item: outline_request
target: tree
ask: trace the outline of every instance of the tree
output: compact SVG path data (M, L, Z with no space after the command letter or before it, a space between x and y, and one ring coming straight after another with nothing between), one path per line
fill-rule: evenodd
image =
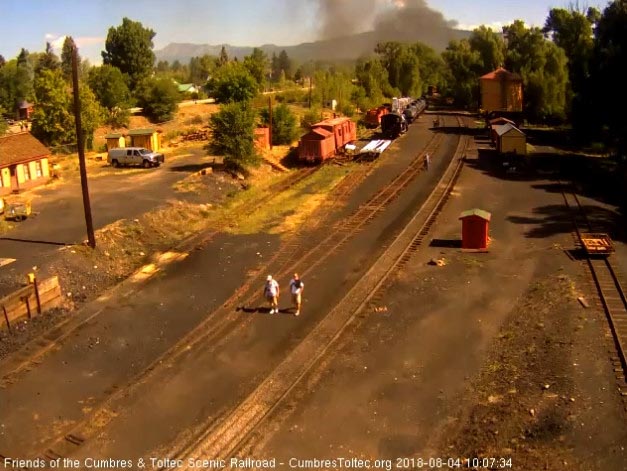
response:
M103 116L103 110L96 98L92 90L84 83L80 83L79 94L81 106L81 122L87 149L93 149L93 136L95 131L101 124ZM69 111L73 114L73 102L69 105L72 107Z
M501 35L493 32L491 28L481 26L473 31L469 39L470 47L479 54L479 65L477 71L479 76L483 75L500 67L504 64L505 55L504 57L505 45Z
M4 108L0 105L0 136L4 135L8 128L8 124L4 118L5 112Z
M377 44L375 51L380 57L382 63L388 72L389 82L392 87L398 89L402 95L417 95L421 93L422 85L420 76L419 61L417 56L413 50L406 45L401 43L392 41L392 42L381 43Z
M355 100L360 108L364 110L380 105L386 99L383 97L392 97L394 93L389 83L387 70L383 66L379 58L376 57L372 58L358 60L355 69L355 75L364 94L357 92Z
M17 95L17 59L13 59L6 63L4 67L0 68L0 107L3 107L5 111L13 114L16 108L16 104L18 100Z
M464 39L458 41L451 41L442 55L444 60L447 65L449 73L450 92L458 105L463 106L475 106L478 102L478 72L481 67L481 59L480 55L477 51L473 50L468 40Z
M64 76L66 80L70 81L72 77L72 61L73 51L76 47L76 44L71 36L66 36L63 43L61 55L61 67ZM80 67L81 59L77 53L77 66Z
M253 98L258 93L258 84L245 66L240 63L231 62L216 70L213 76L209 81L207 85L207 90L209 94L221 102L236 102L247 101Z
M217 57L206 54L200 57L191 57L189 64L189 80L191 83L202 84L206 83L209 77L217 67Z
M297 125L298 127L297 119L286 104L281 104L273 109L272 122L272 145L290 145L297 136L298 132ZM264 108L261 113L261 119L263 124L267 126L270 124L270 114L268 108Z
M594 94L589 86L590 78L590 67L594 50L594 35L593 28L599 16L598 10L590 7L586 13L571 8L567 9L555 8L550 10L543 30L544 34L550 34L555 44L563 49L568 59L568 66L569 78L573 94L570 115L573 125L577 131L576 135L582 137L590 136L595 120L592 105Z
M67 86L60 69L55 70L43 69L34 80L35 106L33 117L32 134L45 144L51 146L73 142L75 138L74 131L74 121L71 113L72 101Z
M266 81L266 71L268 67L268 62L267 57L263 51L258 48L254 48L251 55L245 57L243 64L256 81L258 85L259 90L262 90Z
M261 161L255 151L254 140L254 131L257 115L247 102L224 104L218 113L213 114L210 118L210 127L212 131L212 139L209 145L210 152L219 155L223 155L226 169L246 171L247 166L257 165Z
M442 89L446 84L446 65L443 60L441 55L437 53L434 49L422 43L418 42L410 46L410 50L418 59L418 64L419 74L422 85L421 93L423 94L427 92L430 85L436 86Z
M41 55L38 61L37 65L35 69L35 74L39 74L43 70L55 70L60 67L60 63L59 59L53 50L51 45L48 41L46 44L46 49L45 53Z
M223 66L227 64L229 62L229 58L226 49L227 48L223 45L221 48L220 55L218 61L219 66Z
M156 66L156 71L160 73L168 72L170 70L170 66L168 61L166 60L159 60Z
M627 30L627 0L615 0L603 11L596 28L592 78L592 87L597 93L595 119L605 126L609 134L609 142L614 151L623 159L627 156L627 120L624 114L624 110L627 105L627 94L623 82L624 73L622 71L627 59L627 38L625 34Z
M281 77L281 73L283 72L286 79L291 79L293 74L292 67L293 69L293 64L286 51L282 50L277 57L274 52L271 61L271 76L273 81L278 82Z
M130 92L122 74L117 68L109 65L103 65L100 67L93 67L88 74L88 83L90 87L101 106L106 109L106 121L110 124L119 127L127 125L130 115L128 111L131 100Z
M153 50L153 39L156 33L152 30L144 27L141 23L124 18L122 24L118 28L110 27L105 44L105 49L102 53L103 63L117 67L120 71L128 76L130 88L134 91L138 83L151 75L155 57Z
M565 116L567 104L567 96L569 89L567 59L563 49L559 48L556 44L546 39L540 29L535 27L526 28L522 21L518 20L511 25L504 28L508 43L506 58L506 69L518 73L522 76L525 95L525 110L528 117L535 120L543 120L549 118L561 118Z
M4 66L6 63L6 61L4 57L0 54L0 68L4 67Z
M17 66L15 80L15 103L11 104L14 110L19 101L32 99L33 93L33 83L34 77L33 68L29 60L30 53L26 49L22 48L17 59Z
M166 78L148 78L139 85L137 91L138 105L144 109L144 112L152 122L163 122L171 119L174 113L177 109L177 105L180 98L176 84L170 79Z

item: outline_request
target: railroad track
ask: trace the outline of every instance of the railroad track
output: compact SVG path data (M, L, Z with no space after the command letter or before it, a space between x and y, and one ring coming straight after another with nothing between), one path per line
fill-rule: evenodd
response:
M584 232L595 232L595 229L587 216L584 208L575 192L570 189L566 190L566 185L562 184L562 193L566 206L570 213L575 230L573 236L577 249L585 255L584 262L593 280L601 306L605 312L615 351L611 358L620 393L623 399L627 411L627 297L621 282L620 277L608 256L602 257L589 255L585 250L582 238Z
M419 211L363 278L348 292L346 296L246 399L227 415L215 420L193 438L176 443L167 454L168 458L182 461L184 470L190 458L228 457L235 456L299 383L322 359L337 342L348 327L376 296L384 292L396 272L409 261L411 256L421 245L428 231L446 202L463 166L462 156L467 147L468 137L462 136L453 160L436 188Z
M258 301L259 297L258 287L263 285L265 272L260 268L223 304L190 332L138 374L129 380L127 386L115 388L86 420L72 426L57 437L49 441L46 449L42 454L42 458L49 460L69 456L89 438L104 427L112 418L106 411L116 409L116 405L128 395L130 390L146 380L161 368L174 363L194 348L217 350L237 332L254 320L249 316L243 317L238 310ZM308 267L300 272L303 277L316 269L320 264L358 233L390 204L424 168L424 154L429 153L434 154L445 137L437 133L427 144L423 151L417 154L407 168L349 216L332 228L329 235L309 250L304 251L301 244L293 243L288 244L279 251L263 267L272 266L277 276L288 276L300 267ZM279 183L285 189L292 187L315 172L319 167L306 168L287 181ZM337 188L337 195L346 196L346 187ZM37 366L39 359L32 361L27 370ZM7 385L13 381L4 376ZM357 184L351 183L348 187L353 188ZM208 236L205 241L211 240Z

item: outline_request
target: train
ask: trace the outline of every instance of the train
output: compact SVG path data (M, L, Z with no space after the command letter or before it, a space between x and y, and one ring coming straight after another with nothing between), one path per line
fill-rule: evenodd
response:
M302 136L299 142L298 151L298 158L302 161L312 163L320 163L327 159L332 157L341 152L348 143L356 140L356 125L350 118L342 117L337 117L324 120L313 125L308 133Z
M390 112L391 105L384 104L376 108L373 108L367 111L364 121L367 128L374 129L380 126L382 117Z
M298 147L298 159L303 162L314 163L320 163L342 152L347 144L357 139L356 124L348 117L335 117L324 120L312 125L310 131L301 137ZM382 136L387 139L395 139L408 130L408 126L426 109L426 101L422 99L413 99L409 97L393 98L392 103L387 103L367 111L365 120L368 127L375 128L381 126Z
M411 98L405 98L397 99L393 99L392 112L386 115L381 117L381 128L383 137L387 139L395 139L408 130L408 126L426 109L426 101L423 99L412 100Z

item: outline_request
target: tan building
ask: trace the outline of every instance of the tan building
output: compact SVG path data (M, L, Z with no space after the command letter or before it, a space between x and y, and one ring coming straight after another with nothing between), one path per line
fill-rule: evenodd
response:
M125 138L123 134L119 133L111 133L104 136L106 142L107 150L110 150L116 148L126 147Z
M511 153L519 155L526 155L527 151L526 144L526 135L519 129L512 124L508 123L503 125L497 125L493 127L497 137L496 146L498 152L502 154Z
M509 72L503 68L500 68L481 77L480 76L481 99L481 108L488 113L494 111L522 112L523 108L522 77L518 74Z
M28 132L10 134L0 138L0 195L15 193L39 185L48 181L50 176L49 163L50 150Z
M130 137L131 143L128 147L143 147L154 151L158 151L162 148L161 141L161 131L152 129L137 129L128 131L127 135Z

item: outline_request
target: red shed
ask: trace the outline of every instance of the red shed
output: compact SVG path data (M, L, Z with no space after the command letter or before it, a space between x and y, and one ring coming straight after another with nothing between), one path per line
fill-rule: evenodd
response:
M489 222L492 216L489 212L479 209L473 209L462 212L459 218L462 222L462 249L477 250L486 250L489 242Z
M299 159L311 162L318 161L322 161L334 155L336 151L335 144L335 139L333 133L321 127L316 128L314 127L311 131L301 137L298 148L298 155Z

